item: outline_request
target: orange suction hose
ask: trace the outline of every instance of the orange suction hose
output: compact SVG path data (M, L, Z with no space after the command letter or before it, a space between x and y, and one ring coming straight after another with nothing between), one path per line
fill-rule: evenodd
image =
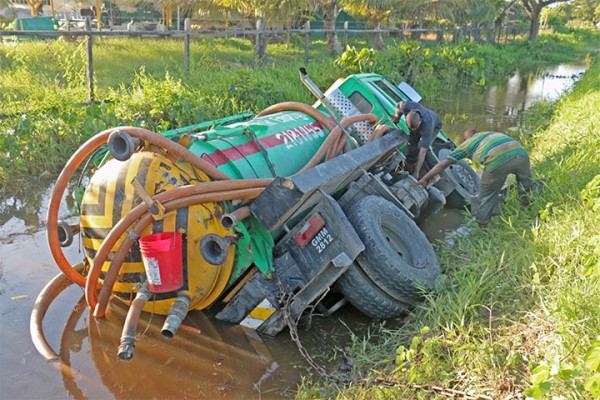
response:
M303 103L295 102L283 102L271 106L265 109L256 115L256 117L260 117L272 114L277 112L288 111L297 111L302 112L312 117L320 123L328 130L330 131L336 126L333 120L317 109L309 105Z
M341 152L341 148L337 150L341 143L342 148L346 142L346 138L339 126L336 126L330 133L329 135L311 159L298 173L303 172L319 164L322 158L325 156L329 159L334 157ZM339 124L345 129L355 123L367 120L376 120L376 116L372 114L361 114L344 118Z
M50 281L46 285L42 290L36 299L30 319L30 333L34 346L43 357L49 361L56 361L61 360L59 356L52 348L46 340L43 330L43 319L50 305L53 301L62 291L73 283L71 279L65 274L61 272ZM79 274L84 271L84 264L81 263L71 269L75 272Z
M342 127L346 128L356 123L361 122L367 120L373 124L377 121L377 117L373 114L361 114L345 118L342 121ZM344 150L347 144L346 136L341 136L338 142L338 145L335 150L334 157Z
M56 182L49 201L46 230L49 247L52 255L60 270L73 282L81 286L85 286L85 278L81 273L74 270L69 261L65 257L60 244L58 229L58 213L62 197L70 179L80 165L91 153L108 140L108 136L116 129L114 128L103 131L86 141L70 158L63 169Z

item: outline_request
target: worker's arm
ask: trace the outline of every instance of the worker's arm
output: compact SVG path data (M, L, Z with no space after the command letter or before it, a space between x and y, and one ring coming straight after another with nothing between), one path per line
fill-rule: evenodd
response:
M446 160L441 161L437 164L427 173L417 182L425 187L427 185L429 180L440 173L453 163L451 161L446 159Z
M420 171L425 159L426 153L427 155L428 148L424 148L423 147L419 148L419 154L418 152L415 168L413 174L413 175L416 179L420 179L419 178Z

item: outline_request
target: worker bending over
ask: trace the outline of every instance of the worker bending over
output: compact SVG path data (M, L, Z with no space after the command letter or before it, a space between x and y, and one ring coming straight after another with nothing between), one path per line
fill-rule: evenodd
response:
M411 174L418 179L420 175L420 171L425 159L427 151L435 139L442 127L442 122L437 114L418 103L411 101L402 101L397 104L395 116L392 118L392 122L397 124L403 114L409 131L408 147L406 153L406 160L409 165L408 170L412 170Z
M489 222L492 216L496 214L502 199L500 195L504 182L509 174L515 174L519 185L519 191L522 196L522 202L528 205L527 193L533 189L533 182L531 176L529 155L518 141L500 132L479 132L474 129L469 129L464 132L464 142L451 152L446 159L440 162L417 182L426 186L429 180L451 165L464 158L468 158L474 162L483 165L483 172L480 180L479 201L472 205L472 213L480 226L485 227Z

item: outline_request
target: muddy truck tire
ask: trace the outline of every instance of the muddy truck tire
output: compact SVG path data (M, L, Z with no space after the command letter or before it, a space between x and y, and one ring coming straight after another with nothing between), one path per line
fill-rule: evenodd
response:
M374 319L385 319L400 316L410 308L412 304L400 302L385 293L367 276L358 264L355 261L344 274L337 280L335 290L339 292L357 309L362 313Z
M364 313L375 318L387 318L400 314L421 298L421 291L432 289L436 278L440 275L440 267L436 256L430 244L423 233L409 216L389 201L377 196L366 196L347 210L347 215L366 248L357 258L353 266L339 281L339 289L354 306ZM374 310L378 315L374 316Z

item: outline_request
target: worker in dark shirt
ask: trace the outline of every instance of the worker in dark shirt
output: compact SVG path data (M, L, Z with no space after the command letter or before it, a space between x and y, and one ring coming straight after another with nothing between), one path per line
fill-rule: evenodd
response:
M479 194L477 204L472 204L472 212L481 227L485 227L498 210L501 203L500 193L508 175L515 174L518 183L523 205L528 205L527 193L536 188L531 176L530 161L528 154L518 141L502 133L493 131L485 132L479 132L474 129L469 129L464 132L464 142L451 152L446 159L441 161L417 182L425 187L432 178L451 165L464 158L468 158L474 162L484 167L480 182Z
M414 165L413 176L418 179L427 152L442 127L442 122L437 114L418 103L411 101L403 101L398 103L395 115L391 122L398 123L401 117L404 116L409 132L408 148L406 154L406 160L409 165Z

